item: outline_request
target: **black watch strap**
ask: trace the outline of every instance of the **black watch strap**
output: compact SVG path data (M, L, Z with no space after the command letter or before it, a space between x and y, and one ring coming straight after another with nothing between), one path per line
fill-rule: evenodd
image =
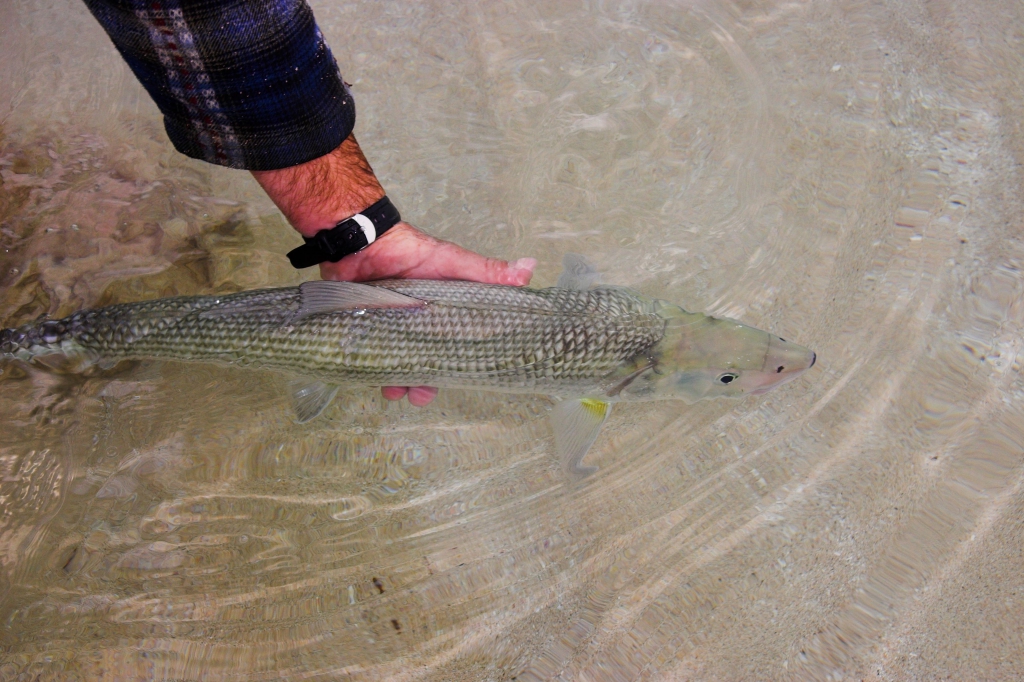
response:
M400 213L386 196L360 213L339 223L332 228L321 230L312 237L304 238L306 243L290 251L287 255L293 267L300 269L310 267L326 261L337 262L347 255L356 253L373 242L401 220Z

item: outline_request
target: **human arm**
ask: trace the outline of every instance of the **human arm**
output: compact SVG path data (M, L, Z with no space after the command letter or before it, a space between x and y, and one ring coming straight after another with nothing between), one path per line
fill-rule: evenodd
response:
M535 262L532 258L510 262L485 257L453 244L429 236L405 222L400 222L368 247L335 263L325 262L320 265L322 279L359 281L393 278L456 279L519 286L528 284ZM297 231L306 238L359 212L386 194L351 134L339 147L327 155L298 166L271 171L253 171L252 175Z

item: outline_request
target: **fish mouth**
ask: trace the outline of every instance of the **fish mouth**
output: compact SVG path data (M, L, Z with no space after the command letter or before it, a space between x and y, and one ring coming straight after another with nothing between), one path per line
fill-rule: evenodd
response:
M762 395L774 389L795 379L803 374L814 365L817 356L812 351L812 359L807 368L799 370L795 370L782 375L772 375L770 382L749 391L749 395Z

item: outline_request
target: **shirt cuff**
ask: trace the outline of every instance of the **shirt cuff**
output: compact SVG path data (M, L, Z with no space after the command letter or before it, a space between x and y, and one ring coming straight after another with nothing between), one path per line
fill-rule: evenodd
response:
M85 0L87 4L163 114L167 132L174 146L185 155L220 165L249 170L274 170L300 164L331 152L351 133L355 122L355 103L307 4L300 0Z

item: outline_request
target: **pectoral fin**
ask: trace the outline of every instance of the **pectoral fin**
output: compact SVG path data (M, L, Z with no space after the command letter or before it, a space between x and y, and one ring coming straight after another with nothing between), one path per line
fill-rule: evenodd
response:
M556 404L551 413L551 419L554 431L556 446L564 468L568 474L578 477L586 476L596 471L598 467L582 467L581 462L596 438L610 411L610 403L592 399L580 399L578 400L565 400Z
M339 390L339 386L312 380L293 380L290 386L292 390L292 402L298 423L305 423L319 416L332 401Z
M15 357L46 368L56 373L65 374L78 374L87 372L96 368L107 370L117 365L124 358L111 358L102 356L96 352L84 349L73 343L65 342L60 348L56 348L36 354L23 349Z

